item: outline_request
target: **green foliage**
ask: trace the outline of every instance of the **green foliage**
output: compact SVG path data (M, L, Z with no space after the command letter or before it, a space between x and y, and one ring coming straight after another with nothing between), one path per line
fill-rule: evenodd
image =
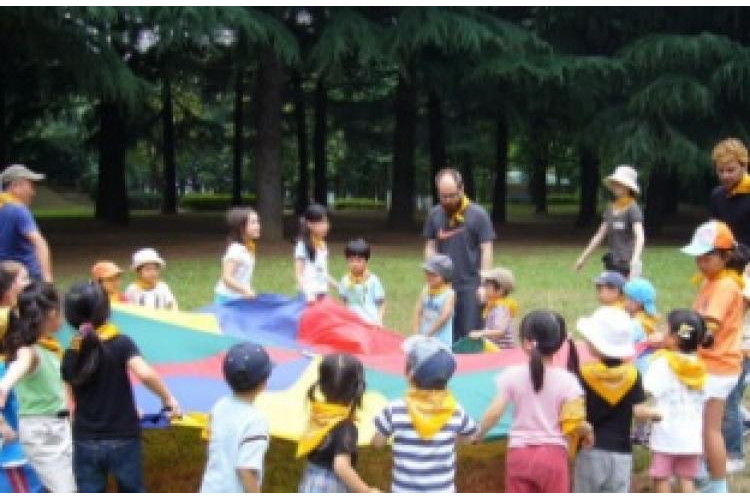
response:
M202 211L222 211L226 210L232 206L230 194L219 193L215 194L188 194L180 198L179 203L181 207L189 210L201 212ZM254 195L245 195L243 198L243 204L249 205L253 205L256 199Z
M335 210L383 210L386 206L384 201L362 198L341 198L335 200Z

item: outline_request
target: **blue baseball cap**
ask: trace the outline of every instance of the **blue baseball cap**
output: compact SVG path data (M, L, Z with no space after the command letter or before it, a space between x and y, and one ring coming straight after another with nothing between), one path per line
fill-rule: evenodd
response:
M244 342L231 347L227 353L223 363L223 370L226 381L234 391L247 391L255 389L262 383L268 379L273 368L273 365L269 356L263 347L257 344L249 342Z
M437 339L420 335L414 335L406 340L402 346L407 355L407 370L416 386L422 389L436 389L444 387L452 376L456 369L456 361L450 349Z
M594 281L594 285L603 285L615 287L622 290L626 283L626 280L624 276L618 272L614 271L603 271Z
M652 284L647 280L643 278L635 278L626 283L623 289L623 292L625 296L643 305L645 311L652 316L657 314L656 306L655 302L656 298L656 291Z

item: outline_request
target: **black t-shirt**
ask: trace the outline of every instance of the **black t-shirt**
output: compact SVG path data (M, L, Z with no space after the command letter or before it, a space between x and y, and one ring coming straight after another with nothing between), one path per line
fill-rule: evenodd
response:
M492 241L496 238L492 223L486 211L479 205L471 202L464 214L464 221L453 228L449 227L449 217L442 206L438 205L432 208L426 218L422 236L429 240L435 240L437 253L444 254L451 258L453 265L453 287L458 290L463 289L477 289L480 284L481 253L480 244Z
M595 438L594 448L607 451L626 453L632 453L631 431L633 416L633 406L644 402L646 398L640 373L638 373L635 384L627 394L615 405L611 405L589 387L581 377L581 382L585 392L587 421L593 426Z
M739 194L729 197L726 196L726 189L722 186L718 186L712 192L710 198L710 205L711 215L717 219L726 223L730 228L737 241L747 246L750 246L750 194Z
M122 334L110 340L102 343L103 349L98 370L87 382L79 386L73 386L75 409L73 421L73 436L77 439L124 439L140 436L140 426L128 373L127 364L130 359L140 355L138 348L128 336ZM64 355L61 368L63 380L69 382L73 376L73 368L79 352L68 349Z
M326 436L321 445L308 455L308 461L318 466L333 470L334 459L337 455L344 454L350 455L353 467L357 460L357 450L358 432L354 423L349 420L345 420L336 425L333 430Z

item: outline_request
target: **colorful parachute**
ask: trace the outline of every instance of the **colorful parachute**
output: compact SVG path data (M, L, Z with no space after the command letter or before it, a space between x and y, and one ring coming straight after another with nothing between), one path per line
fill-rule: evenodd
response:
M371 418L390 400L402 396L407 388L404 373L404 355L400 348L403 337L396 333L368 324L333 300L326 299L308 307L303 301L278 295L263 295L252 301L235 301L222 306L211 306L200 312L174 312L149 310L137 306L117 305L113 307L112 321L136 342L145 358L156 368L187 414L178 425L204 426L208 412L217 399L230 391L223 379L221 365L224 353L233 344L246 340L264 345L275 364L267 389L257 400L258 408L269 418L271 434L278 437L295 440L302 432L307 420L306 393L317 377L317 365L322 355L333 352L348 352L360 358L366 369L367 390L359 417L361 443L368 443L374 431ZM458 369L450 384L450 389L469 414L476 419L480 418L495 394L494 377L505 367L525 361L520 349L495 352L457 355ZM142 386L136 384L135 393L138 406L145 413L154 414L160 411L160 401ZM488 436L492 439L506 435L510 422L510 413L506 414ZM64 345L71 334L69 330L60 335ZM567 360L567 350L562 348L558 358Z

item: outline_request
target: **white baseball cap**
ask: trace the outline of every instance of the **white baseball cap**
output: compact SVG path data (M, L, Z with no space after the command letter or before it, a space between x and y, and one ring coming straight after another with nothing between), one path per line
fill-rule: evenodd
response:
M15 164L9 166L0 173L0 178L3 183L24 179L32 181L40 181L45 179L45 175L33 171L21 164Z
M133 254L131 268L132 270L136 270L146 264L157 264L163 268L166 266L166 262L161 257L155 249L151 248L145 248L139 250Z
M635 354L632 331L633 326L631 317L622 309L610 306L601 306L591 316L580 318L577 322L576 328L591 345L602 355L610 358L621 359L629 358Z
M731 250L735 245L735 239L730 228L724 223L716 220L712 220L701 225L697 228L689 245L682 248L682 252L692 256L697 256L704 255L716 249L723 250Z

